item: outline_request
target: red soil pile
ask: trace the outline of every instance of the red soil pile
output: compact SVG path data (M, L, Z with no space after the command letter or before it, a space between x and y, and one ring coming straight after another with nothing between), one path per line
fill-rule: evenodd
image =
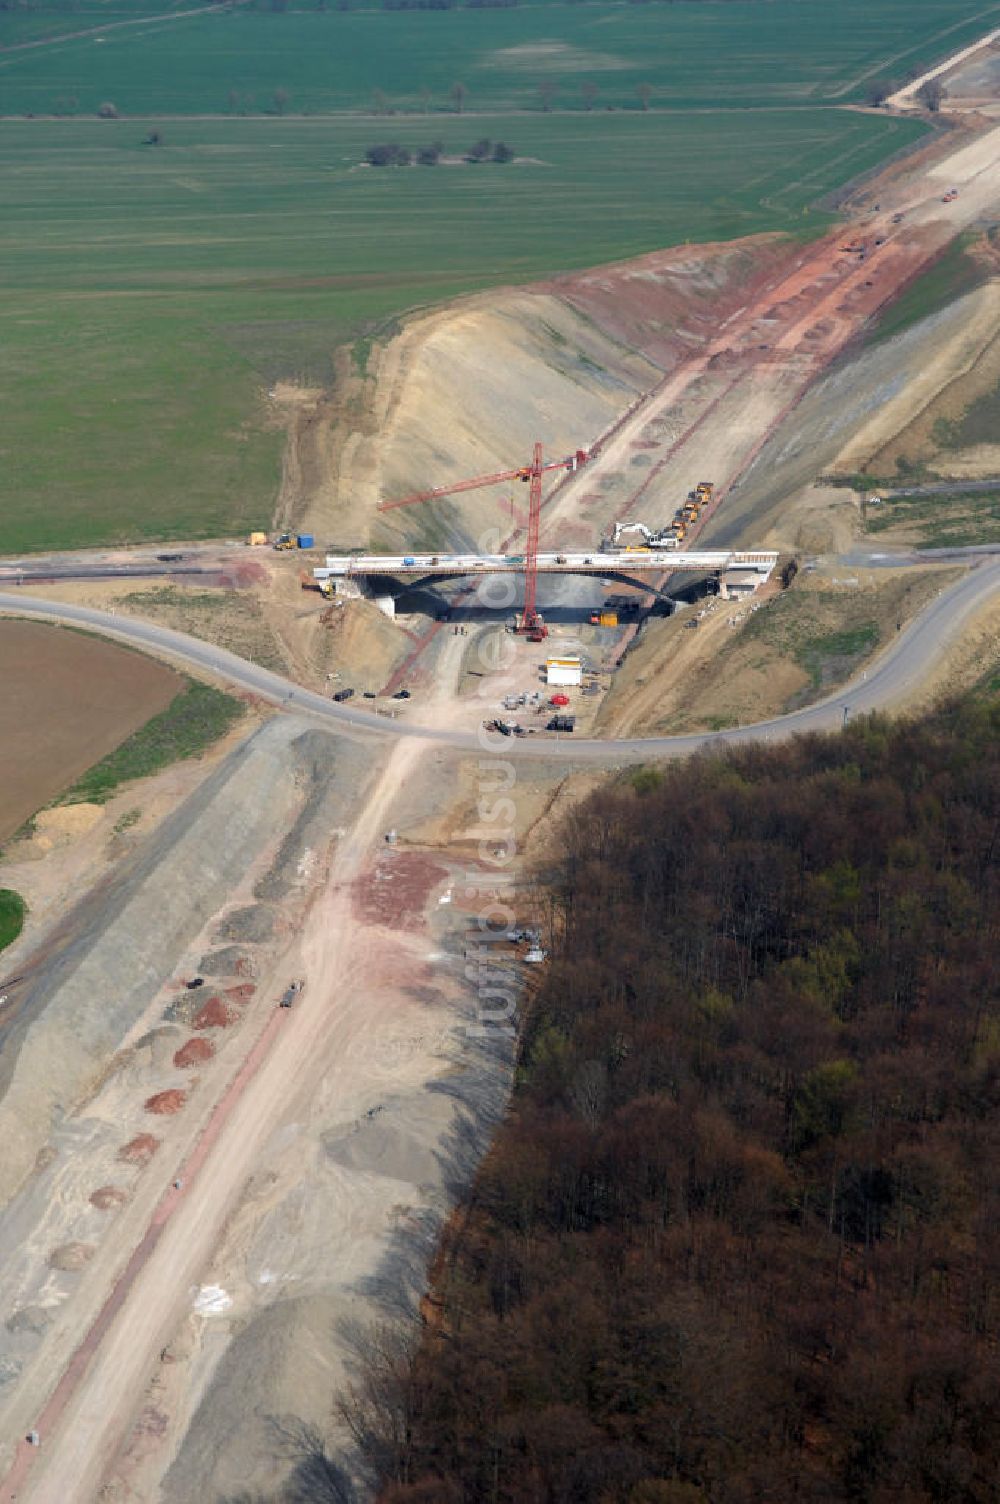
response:
M225 989L225 993L226 997L231 998L238 1004L244 1004L249 1002L250 998L254 995L256 988L254 984L250 983L245 983Z
M178 1089L170 1089L151 1096L144 1104L145 1109L152 1114L161 1115L168 1115L173 1114L180 1110L186 1099L186 1092Z
M214 1053L214 1047L209 1040L197 1038L192 1038L174 1054L173 1061L175 1068L184 1069L199 1064L211 1058Z
M134 1138L119 1151L118 1158L124 1162L146 1164L159 1147L159 1140L149 1134L141 1134Z
M110 1210L124 1204L127 1199L126 1193L122 1189L112 1186L103 1186L94 1191L89 1198L91 1204L100 1210Z
M229 1011L221 997L216 995L209 998L195 1016L191 1025L197 1030L203 1030L213 1028L225 1028L231 1023L231 1017Z

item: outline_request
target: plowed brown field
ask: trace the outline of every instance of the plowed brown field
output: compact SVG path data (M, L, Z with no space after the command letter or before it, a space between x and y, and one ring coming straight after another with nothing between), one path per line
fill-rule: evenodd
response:
M0 841L8 838L25 820L169 703L183 687L178 673L146 657L111 643L54 626L5 618L0 624Z

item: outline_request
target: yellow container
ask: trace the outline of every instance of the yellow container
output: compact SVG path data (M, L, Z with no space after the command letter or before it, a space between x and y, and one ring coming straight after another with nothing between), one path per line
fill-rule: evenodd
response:
M262 546L267 544L267 533L256 531L250 533L248 541L250 546Z

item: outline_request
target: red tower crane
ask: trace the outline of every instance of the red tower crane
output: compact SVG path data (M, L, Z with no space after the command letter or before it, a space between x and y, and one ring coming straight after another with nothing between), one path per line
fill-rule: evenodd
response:
M480 476L412 494L399 499L380 503L378 510L383 511L460 493L515 479L529 484L529 503L524 563L525 595L523 612L518 623L518 630L526 632L533 640L540 640L545 634L544 624L536 606L537 584L537 561L542 490L542 475L557 470L574 471L589 458L587 451L579 449L570 457L544 463L541 442L535 442L531 464L522 467Z

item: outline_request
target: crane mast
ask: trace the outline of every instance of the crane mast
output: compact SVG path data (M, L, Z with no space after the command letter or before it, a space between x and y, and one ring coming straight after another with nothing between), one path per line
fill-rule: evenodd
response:
M557 470L574 471L589 458L587 451L578 448L572 456L556 461L544 462L542 443L535 441L531 463L525 466L459 481L453 484L424 490L393 501L381 502L377 510L384 511L460 493L515 479L529 484L529 502L524 563L525 596L524 609L517 623L517 631L526 633L532 640L541 640L545 634L545 627L537 607L537 565L542 497L542 478L545 473Z

